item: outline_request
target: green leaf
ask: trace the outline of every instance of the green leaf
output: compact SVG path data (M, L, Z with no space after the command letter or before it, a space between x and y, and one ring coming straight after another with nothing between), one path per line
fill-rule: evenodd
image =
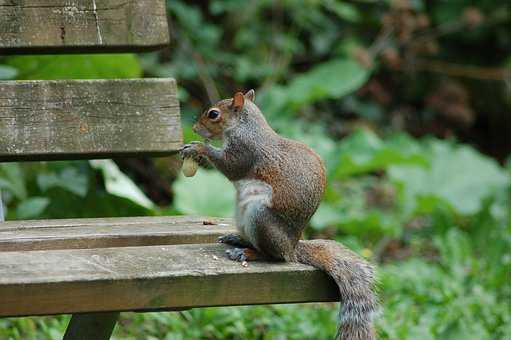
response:
M363 68L358 62L348 59L338 59L325 62L315 67L311 70L294 78L287 89L288 93L288 99L293 106L298 108L304 105L312 103L319 100L342 97L360 88L367 80L370 74L370 70Z
M358 22L361 17L360 13L357 8L353 5L347 3L334 0L325 1L325 6L333 12L338 16L343 19L352 22Z
M427 160L422 154L421 147L411 138L403 134L393 136L386 141L384 141L371 131L364 129L359 129L343 141L338 152L340 156L337 165L338 166L334 169L336 178L344 178L350 176L366 173L377 170L383 170L392 165L403 164L411 164L424 166L428 164Z
M322 203L316 212L313 216L311 220L311 224L314 229L319 230L323 229L331 225L337 225L342 218L342 215L338 208L337 208L331 204L326 203Z
M216 171L207 171L200 168L196 175L191 178L181 176L174 182L175 202L176 207L182 214L202 215L222 217L232 217L234 213L235 201L235 191L233 186L223 175Z
M102 172L105 182L106 189L110 194L129 199L143 207L150 209L154 208L154 203L146 197L144 193L135 185L131 179L121 172L117 165L111 160L91 160L89 162L93 168L100 170Z
M414 203L417 198L428 196L433 196L446 201L459 212L465 214L474 214L482 208L482 200L498 190L506 189L510 183L510 176L493 160L479 153L469 146L455 146L450 143L437 140L432 140L424 151L432 164L429 168L408 166L394 166L389 169L389 175L391 179L402 184L406 200Z
M271 121L273 127L280 124L284 126L290 122L289 115L293 113L288 104L288 97L287 88L283 86L279 85L273 85L266 89L262 89L260 93L258 93L257 102L267 118L267 119Z
M3 188L11 192L17 199L22 200L27 199L27 190L25 184L25 180L23 171L18 163L4 163L0 165L0 188Z
M44 191L54 187L60 187L77 195L81 197L85 197L87 193L88 185L88 179L86 174L79 172L77 168L71 167L67 167L62 171L58 174L54 173L41 173L37 175L37 183L40 189Z
M434 241L442 256L443 260L449 267L451 275L456 275L458 279L463 279L468 274L466 269L469 265L470 257L472 254L473 250L467 235L455 228L450 228L445 235L439 237L435 237Z
M24 201L17 206L16 213L18 219L24 219L33 218L39 216L46 208L50 202L48 198L42 197L32 197Z
M18 72L17 69L11 66L4 65L0 65L0 79L4 80L13 79L17 76Z
M136 55L130 54L110 54L106 55L62 55L40 56L13 56L6 59L7 64L18 69L18 75L17 79L40 79L44 80L59 79L90 79L113 78L137 78L141 76L142 72L139 61Z

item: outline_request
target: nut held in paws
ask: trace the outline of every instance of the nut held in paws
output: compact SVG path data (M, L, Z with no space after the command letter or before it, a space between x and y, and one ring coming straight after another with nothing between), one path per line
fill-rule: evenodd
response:
M187 177L192 177L196 174L198 167L198 163L194 160L191 158L187 158L183 160L182 170L183 174Z

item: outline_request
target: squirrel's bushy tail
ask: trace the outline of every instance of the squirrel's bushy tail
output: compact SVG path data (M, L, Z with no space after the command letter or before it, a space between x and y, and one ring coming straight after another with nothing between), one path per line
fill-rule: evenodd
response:
M311 240L307 241L300 241L297 247L297 260L302 263L311 265L323 270L333 278L339 287L341 302L341 306L339 315L340 323L337 334L335 339L348 340L371 340L375 338L372 322L372 318L377 306L377 300L374 291L374 274L373 267L359 256L335 241L329 240Z

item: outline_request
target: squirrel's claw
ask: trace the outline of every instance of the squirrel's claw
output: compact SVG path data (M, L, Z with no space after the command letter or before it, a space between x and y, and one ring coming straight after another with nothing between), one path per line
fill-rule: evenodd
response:
M186 144L181 148L180 152L181 156L183 159L188 158L192 158L196 160L200 155L202 152L204 145L202 142L194 141L192 143Z

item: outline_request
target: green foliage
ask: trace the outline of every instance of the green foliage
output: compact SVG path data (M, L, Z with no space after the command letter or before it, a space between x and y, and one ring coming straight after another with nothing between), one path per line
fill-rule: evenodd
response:
M326 339L331 338L331 334L335 332L335 314L332 309L324 306L305 307L295 306L277 306L268 307L255 306L219 308L195 309L178 313L163 313L144 315L130 315L125 325L117 328L113 339L137 339L141 337L148 339L201 339L205 338L218 339L279 339L283 338L290 339Z
M98 172L85 161L69 162L27 163L28 164L8 163L0 164L0 187L4 201L7 206L7 219L54 218L91 217L98 216L130 216L154 214L154 205L145 197L134 183L113 165L105 161L98 161L101 165L97 166Z
M323 63L318 66L291 79L288 85L274 85L258 94L258 101L275 127L285 127L289 124L290 116L295 115L297 111L306 107L327 99L336 99L341 98L353 92L361 87L367 80L370 74L369 70L364 68L355 61L344 58L341 58Z
M23 201L17 206L16 213L16 217L20 219L29 219L34 218L40 216L49 204L50 202L48 198L44 197L30 197Z
M422 150L419 144L408 136L402 134L392 136L385 142L374 133L367 130L359 130L343 141L338 150L339 158L333 174L335 178L342 179L351 176L367 173L374 171L387 169L391 165L403 164L408 165L428 165L428 159L423 155Z
M223 176L217 172L202 170L200 169L192 180L181 175L175 182L174 187L176 198L175 208L183 214L208 216L229 217L233 217L235 202L235 195L233 185Z
M360 88L367 80L370 73L355 61L344 59L330 61L323 63L307 72L295 77L286 88L287 96L287 104L291 105L290 109L295 110L300 108L305 105L329 98L340 98Z
M435 140L428 143L422 151L430 160L430 167L426 168L395 166L389 170L389 177L403 185L404 195L404 200L412 202L421 197L421 204L433 206L438 203L431 200L441 199L447 202L460 213L467 214L474 214L480 210L484 198L494 194L498 190L509 187L510 181L509 175L494 161L482 155L469 146L460 146Z
M55 340L62 339L69 317L57 316L51 317L23 318L0 319L0 339L17 340L37 340L42 339Z
M12 79L16 77L18 72L17 72L16 68L5 65L0 65L0 80L5 80Z
M504 339L511 335L509 325L511 308L508 303L511 291L509 285L505 283L511 270L511 262L502 247L498 252L499 256L492 256L485 251L495 244L509 249L511 242L500 237L495 238L496 234L486 237L471 237L468 233L452 228L444 234L435 237L434 242L441 254L438 263L413 258L383 267L381 278L385 297L385 308L383 317L379 322L383 334L390 339L405 339L409 338L426 339L448 338L453 339ZM474 231L485 232L477 229L484 226L475 224Z
M65 167L59 172L42 173L37 175L37 184L41 191L45 192L49 189L54 188L61 188L81 197L86 197L88 186L88 179L85 173L81 172L75 167L69 166L70 167Z
M131 179L121 172L116 164L111 160L93 160L89 162L93 168L100 170L104 178L105 188L107 192L113 195L126 198L139 205L148 209L155 209L154 205L136 185Z
M13 74L11 72L10 79L17 75L17 79L92 79L115 78L136 78L141 76L142 72L137 56L128 54L116 55L62 55L40 56L15 56L6 58L5 62L9 70L17 71ZM1 67L0 69L0 80L2 78Z
M21 200L27 198L27 190L25 185L23 173L21 168L19 164L13 163L5 163L0 165L0 171L1 175L0 180L0 188L6 189L13 195L17 198Z

